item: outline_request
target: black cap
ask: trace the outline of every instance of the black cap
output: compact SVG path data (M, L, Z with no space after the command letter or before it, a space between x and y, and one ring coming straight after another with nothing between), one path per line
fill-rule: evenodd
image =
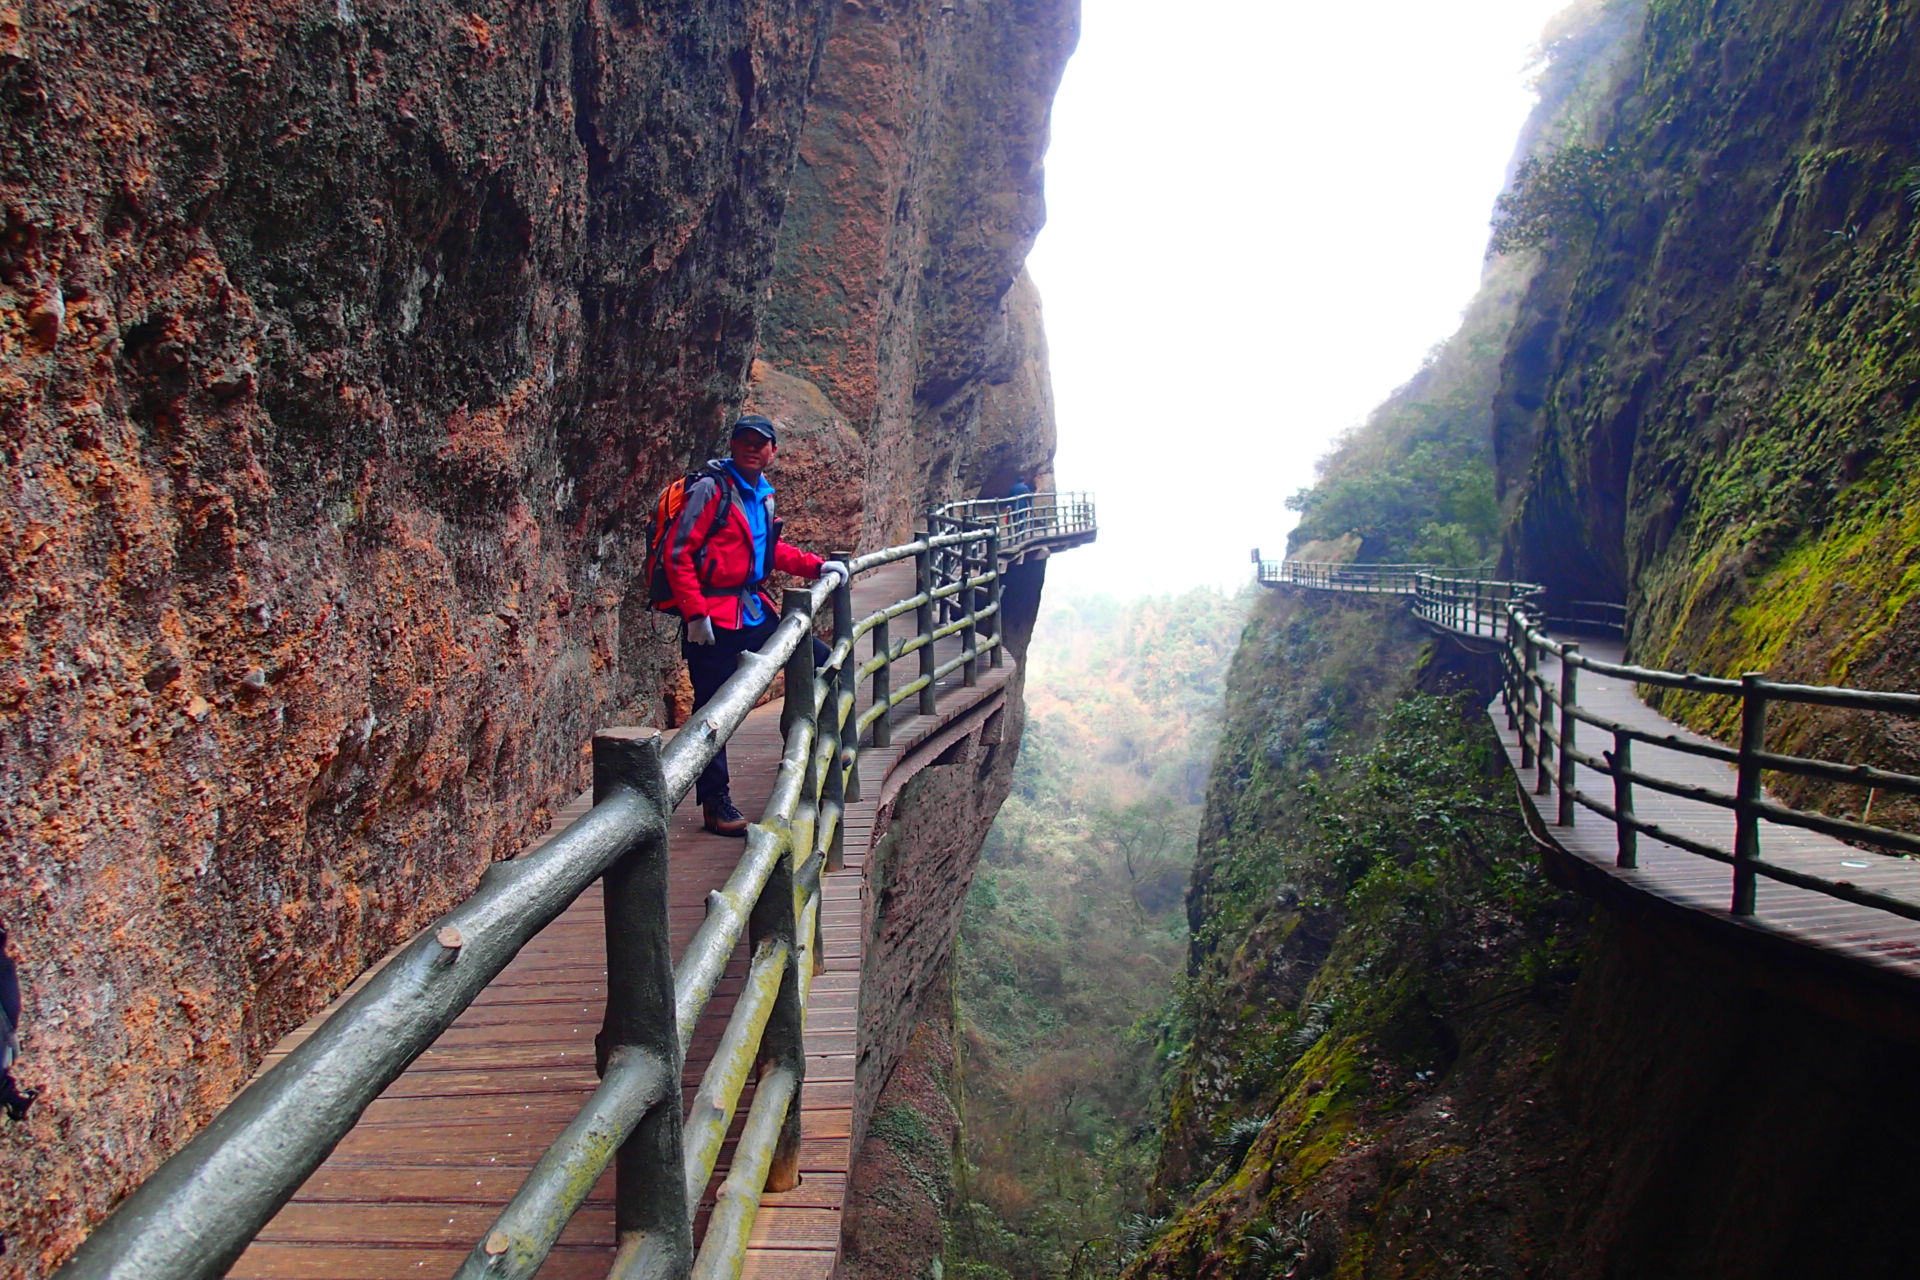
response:
M766 417L756 414L746 414L737 419L730 434L734 436L748 432L757 433L770 442L777 444L775 425Z

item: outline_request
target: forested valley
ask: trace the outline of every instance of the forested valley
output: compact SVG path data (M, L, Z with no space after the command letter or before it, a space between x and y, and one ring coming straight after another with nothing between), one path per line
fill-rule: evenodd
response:
M1029 718L1012 792L988 838L967 904L957 965L958 1080L966 1143L959 1160L945 1274L969 1280L1021 1280L1032 1276L1108 1275L1139 1242L1168 1082L1188 1040L1182 978L1188 941L1185 898L1229 666L1249 598L1201 588L1180 595L1123 601L1094 596L1049 597L1035 632L1028 689Z

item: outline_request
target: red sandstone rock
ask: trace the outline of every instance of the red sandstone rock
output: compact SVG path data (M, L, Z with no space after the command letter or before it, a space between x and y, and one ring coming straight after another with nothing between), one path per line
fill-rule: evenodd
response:
M743 380L819 27L817 8L778 0L525 8L482 15L444 5L299 6L244 0L222 9L0 11L0 400L6 491L0 502L0 906L27 989L21 1077L44 1091L25 1126L0 1125L0 1198L12 1207L1 1275L37 1273L231 1094L272 1042L366 964L470 888L488 860L510 855L583 778L580 744L632 705L653 706L672 655L648 637L631 592L634 517L657 481L713 436Z
M515 850L584 779L583 744L599 724L665 721L679 666L673 635L635 590L638 526L660 483L711 449L744 392L823 13L796 0L674 0L475 11L436 3L303 7L269 0L113 14L0 3L0 451L0 909L26 988L21 1079L45 1091L25 1125L0 1125L0 1201L13 1206L0 1277L39 1272L231 1095L276 1038ZM896 101L905 115L884 167L910 208L899 235L865 188L810 204L804 176L789 245L885 243L879 267L852 253L844 274L868 292L809 328L814 348L868 360L874 391L809 367L843 405L767 369L752 394L789 417L779 476L797 541L878 544L927 502L991 488L1001 467L1044 467L1052 436L1033 305L1012 287L1038 221L1045 110L1070 34L1069 8L1038 0L1008 10L901 3L838 14L892 34L821 68L816 122L855 120L827 103ZM791 267L778 275L773 306L828 285Z
M771 365L813 383L869 446L869 492L863 542L875 546L904 537L927 506L954 498L1003 494L1014 478L1049 471L1055 432L1036 297L1023 275L1024 259L1044 217L1040 171L1052 94L1077 32L1077 5L1061 0L1029 0L994 8L940 0L879 0L837 5L796 167L761 354Z

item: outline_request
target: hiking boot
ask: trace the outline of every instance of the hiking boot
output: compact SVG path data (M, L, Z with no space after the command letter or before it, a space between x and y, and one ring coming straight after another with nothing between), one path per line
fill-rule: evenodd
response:
M726 794L703 805L704 830L727 837L744 837L748 823L744 815L740 813Z

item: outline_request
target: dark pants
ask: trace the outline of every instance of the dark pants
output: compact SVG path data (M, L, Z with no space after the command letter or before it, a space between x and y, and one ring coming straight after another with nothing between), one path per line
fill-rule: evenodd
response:
M760 624L738 629L714 628L715 644L694 646L683 639L682 648L692 687L693 709L698 712L737 670L740 655L757 650L765 644L777 627L780 619L770 614ZM695 792L697 802L704 805L729 795L730 779L726 752L724 746L698 777ZM830 657L830 649L816 638L812 640L816 668Z

